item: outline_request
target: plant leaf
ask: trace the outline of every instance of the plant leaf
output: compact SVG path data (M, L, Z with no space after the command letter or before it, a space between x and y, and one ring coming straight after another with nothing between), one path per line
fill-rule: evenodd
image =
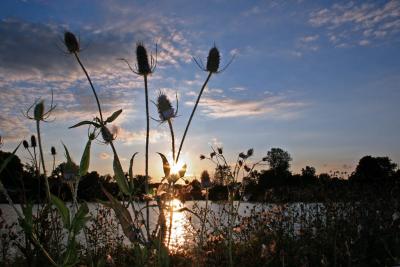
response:
M129 187L120 162L117 154L115 152L114 154L113 167L115 178L120 189L124 194L129 195Z
M73 162L73 161L70 156L69 152L65 144L63 142L62 144L64 147L65 151L65 155L67 159L67 163L69 163Z
M132 242L137 242L137 233L136 235L137 230L134 225L132 219L132 218L128 210L118 201L104 188L102 186L102 189L104 193L110 202L110 203L106 205L110 207L114 210L115 214L119 221L122 227L122 229L126 237Z
M105 123L109 123L113 121L121 114L123 110L121 109L116 111L111 115L111 116L106 119Z
M90 216L86 216L89 212L89 210L87 205L85 202L81 204L75 216L72 221L71 225L71 229L75 235L79 234L79 233L83 228L86 223L90 218Z
M64 225L64 228L69 229L70 227L70 215L69 210L66 206L62 200L57 197L53 195L50 196L51 201L56 207L59 211L62 220Z
M80 162L79 175L81 177L87 174L89 168L90 162L90 155L91 141L93 141L89 138L86 145Z
M157 152L160 156L162 159L163 165L163 169L165 177L168 177L170 174L170 165L166 157L161 153Z
M179 177L182 178L184 177L187 169L187 164L185 163L179 171Z
M132 181L133 179L133 162L135 157L138 153L139 152L135 152L132 156L130 161L129 172L129 177Z
M84 125L92 125L96 127L96 128L100 128L101 126L101 125L95 122L91 121L82 121L74 125L69 127L69 129L78 127Z

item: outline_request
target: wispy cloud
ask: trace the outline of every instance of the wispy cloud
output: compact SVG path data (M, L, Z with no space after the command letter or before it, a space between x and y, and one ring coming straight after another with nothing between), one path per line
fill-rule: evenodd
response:
M137 131L129 131L125 129L121 128L118 128L117 137L117 139L123 142L124 144L129 145L140 142L141 143L145 142L146 136L146 132L145 130ZM155 130L151 130L150 133L150 140L149 138L150 143L156 143L161 141L168 137L168 136L167 132L163 131Z
M286 96L269 95L256 99L237 99L225 97L215 97L209 96L202 98L200 104L203 114L213 118L223 118L246 117L264 117L274 119L286 119L293 118L299 115L299 111L307 105L307 103L295 100L291 100ZM193 101L187 101L186 105L193 105Z
M338 47L345 47L353 45L365 45L373 43L377 43L383 38L398 34L400 30L400 1L392 0L383 4L375 2L348 2L344 4L334 4L328 8L324 8L313 11L310 15L309 22L313 27L322 27L326 28L329 40Z

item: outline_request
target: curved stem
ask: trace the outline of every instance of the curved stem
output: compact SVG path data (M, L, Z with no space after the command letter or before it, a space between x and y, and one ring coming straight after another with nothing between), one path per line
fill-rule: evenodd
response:
M175 139L173 127L171 119L168 119L167 121L170 129L171 137L172 153L173 158L173 162L174 164L176 163L175 158Z
M181 141L178 152L176 160L177 162L179 159L180 153L182 149L184 141L188 131L188 129L190 125L195 112L201 97L204 90L210 78L211 78L212 72L209 72L208 76L201 89L194 107L191 114L188 122L185 129L184 134Z
M50 189L48 180L45 166L43 152L41 140L40 127L40 121L38 120L37 119L36 124L37 132L39 149L43 172L45 181L46 187L47 200L50 201Z
M144 75L145 95L146 115L146 137L145 158L145 192L147 195L149 190L148 185L148 163L149 157L148 153L149 149L149 130L150 130L149 126L150 122L148 98L148 90L147 75ZM149 225L149 202L150 201L146 200L146 226L148 234L148 238L150 238Z
M96 92L93 85L90 77L84 66L80 60L80 59L77 53L75 51L74 55L85 74L90 85L96 100L99 112L100 118L101 123L103 124L103 118L100 103Z

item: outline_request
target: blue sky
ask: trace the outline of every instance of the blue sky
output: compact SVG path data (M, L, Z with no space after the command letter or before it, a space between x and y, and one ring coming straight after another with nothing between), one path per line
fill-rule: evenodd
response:
M156 72L150 79L150 97L154 100L161 89L172 97L177 92L179 96L179 117L174 120L176 135L179 143L197 93L207 74L198 69L192 60L193 56L205 60L209 49L215 43L221 51L223 66L235 54L235 60L225 72L213 76L203 97L183 150L183 158L189 165L188 173L198 176L203 169L211 169L212 165L199 160L199 155L209 153L211 146L223 146L228 158L233 161L236 154L251 147L255 149L255 160L265 155L271 147L282 147L293 156L292 171L298 172L306 165L315 166L318 172L333 170L353 171L359 159L364 155L389 156L396 163L400 163L400 149L398 134L400 128L398 100L400 96L400 1L226 1L222 0L208 1L5 1L0 4L0 132L4 139L3 150L11 150L20 140L27 139L35 131L33 122L24 118L20 113L38 98L44 98L48 103L53 89L57 106L53 122L43 125L46 152L54 145L59 152L57 159L60 163L63 159L61 141L67 144L78 163L86 140L86 129L68 129L73 123L96 116L94 99L83 74L74 59L63 52L62 35L66 29L79 35L82 48L81 57L93 79L106 113L110 113L120 108L125 109L113 128L118 132L116 144L126 170L131 153L140 152L133 170L143 174L145 129L144 94L142 79L131 73L124 64L116 59L123 57L134 63L135 43L142 40L151 51L158 42L159 61ZM161 176L161 162L156 152L167 153L171 150L167 126L151 122L150 174L157 178ZM111 149L107 146L97 143L93 146L91 168L104 174L112 171ZM28 159L26 154L22 149L19 153L21 158ZM151 105L151 115L157 116L155 107Z

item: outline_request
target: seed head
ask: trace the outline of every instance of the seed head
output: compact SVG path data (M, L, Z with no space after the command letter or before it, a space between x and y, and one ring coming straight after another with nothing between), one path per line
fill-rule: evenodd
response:
M139 43L140 44L137 44L136 52L138 72L141 75L147 75L151 73L152 72L151 69L149 62L148 55L146 49L143 44Z
M249 167L246 165L244 165L244 168L246 172L249 172L251 170L250 167Z
M171 104L170 100L168 98L164 93L160 92L160 93L157 99L157 107L159 115L161 122L164 122L175 117L176 117L175 111Z
M64 34L64 41L65 45L70 53L76 53L80 51L80 48L79 43L76 37L73 33L66 31Z
M56 150L54 146L52 146L51 149L51 153L54 157L56 154Z
M35 105L34 112L34 119L37 121L43 120L44 110L44 102L43 100L39 102Z
M217 150L219 154L223 154L223 149L224 148L220 147L218 148L217 149Z
M35 148L37 146L36 139L34 135L32 135L31 138L31 147Z
M214 46L214 47L210 49L209 54L207 59L207 63L206 70L209 72L213 73L217 73L219 68L220 60L220 54L218 49Z
M204 160L206 157L204 155L200 155L200 160Z
M249 149L247 152L247 157L251 157L253 154L254 150L253 149Z
M104 141L105 143L109 143L113 141L114 140L114 136L113 135L110 131L106 126L103 126L101 129L101 133Z
M242 151L239 155L240 158L245 159L246 157L246 156Z
M28 149L29 147L29 145L27 141L25 140L23 140L23 145L25 149Z

